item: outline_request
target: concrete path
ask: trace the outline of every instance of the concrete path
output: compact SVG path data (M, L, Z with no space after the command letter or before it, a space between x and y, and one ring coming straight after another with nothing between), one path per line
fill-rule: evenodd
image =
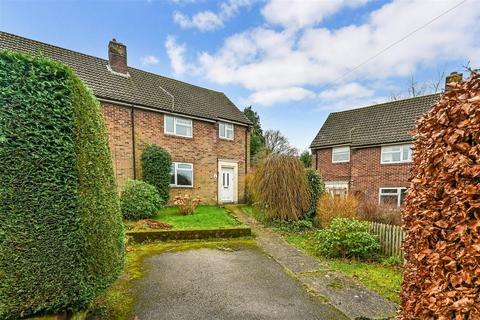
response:
M210 320L218 319L235 320L245 319L306 320L312 319L339 320L348 319L331 305L307 293L295 279L287 275L281 265L262 252L256 246L230 247L227 240L224 245L215 249L207 248L164 253L147 258L144 262L146 274L137 284L138 291L135 310L138 320L156 319L189 320L203 319Z
M398 305L387 300L363 286L357 283L350 278L340 273L331 270L325 265L321 263L316 259L302 252L289 244L279 235L273 231L265 227L254 219L246 214L238 206L228 206L227 208L236 216L239 221L250 226L253 232L257 237L257 242L261 248L287 270L311 291L323 297L329 302L342 312L350 319L362 320L375 319L389 319L395 316Z

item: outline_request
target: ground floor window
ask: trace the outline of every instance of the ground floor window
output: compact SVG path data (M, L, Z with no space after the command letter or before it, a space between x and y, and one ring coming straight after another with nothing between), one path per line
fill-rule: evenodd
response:
M380 188L379 193L379 204L388 206L399 207L404 203L405 194L407 189L404 187L396 187L390 188Z
M171 168L171 173L170 171L171 179L171 186L189 187L193 187L193 164L189 163L173 162Z
M335 198L342 198L346 196L348 192L348 181L328 181L330 182L325 182L325 186L326 192Z

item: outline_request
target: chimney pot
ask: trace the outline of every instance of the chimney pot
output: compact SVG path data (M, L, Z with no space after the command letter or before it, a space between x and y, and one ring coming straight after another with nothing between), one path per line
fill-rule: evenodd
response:
M128 75L127 55L127 51L126 47L123 43L117 42L115 38L114 38L109 42L108 49L109 65L112 71L123 74Z
M445 91L451 90L450 89L449 87L451 83L456 83L461 82L463 78L463 74L455 71L453 72L452 72L448 75L447 76L445 80Z

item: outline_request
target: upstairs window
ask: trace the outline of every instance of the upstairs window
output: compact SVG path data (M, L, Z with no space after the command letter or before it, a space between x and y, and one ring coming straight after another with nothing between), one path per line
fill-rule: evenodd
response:
M393 207L400 207L404 202L405 195L407 189L403 187L398 187L400 188L380 188L379 193L379 204L382 205Z
M349 162L350 160L350 147L336 147L332 149L332 163L340 163Z
M232 140L234 139L234 125L230 123L219 122L219 137L223 139Z
M171 170L170 174L171 180L170 182L171 186L180 187L193 187L193 164L187 163L173 162L171 166Z
M404 144L406 145L383 146L381 149L381 164L399 163L412 162L412 144Z
M192 137L192 120L190 119L183 118L166 115L165 114L164 120L165 118L165 124L164 122L165 129L165 133L167 134L171 134L179 136L188 137Z

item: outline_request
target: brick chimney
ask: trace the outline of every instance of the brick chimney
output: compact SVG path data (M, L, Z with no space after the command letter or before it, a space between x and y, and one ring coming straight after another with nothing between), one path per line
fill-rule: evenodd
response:
M126 46L121 43L116 41L116 39L113 39L109 42L108 49L109 65L112 71L116 72L121 74L128 75L127 54Z
M445 91L447 91L451 88L449 88L449 84L454 82L457 83L463 80L463 74L455 71L446 76L445 83Z

